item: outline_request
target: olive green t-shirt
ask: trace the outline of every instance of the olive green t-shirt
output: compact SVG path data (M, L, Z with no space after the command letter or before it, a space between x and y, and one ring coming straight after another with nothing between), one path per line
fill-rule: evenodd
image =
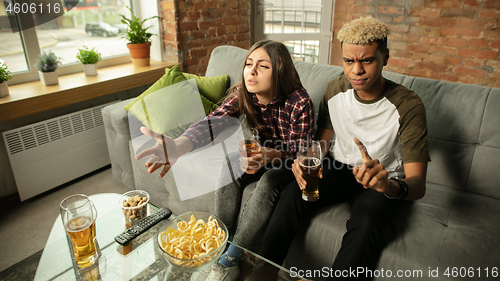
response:
M359 98L354 91L348 80L343 75L329 82L319 108L318 127L334 130L335 134L334 142L330 152L335 160L350 165L358 165L362 163L361 154L353 139L357 138L365 145L371 159L378 159L385 167L390 177L404 178L404 169L403 164L415 162L426 162L430 161L428 149L426 118L424 105L416 93L397 83L387 80L384 92L381 96L374 100L367 101Z

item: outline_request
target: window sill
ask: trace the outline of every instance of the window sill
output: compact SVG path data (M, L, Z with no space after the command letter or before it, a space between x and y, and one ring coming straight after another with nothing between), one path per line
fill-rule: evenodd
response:
M98 69L98 76L85 76L83 72L68 75L60 76L58 85L48 86L43 85L40 81L36 81L9 86L9 95L0 99L0 122L14 119L76 103L98 97L156 82L165 73L164 69L174 66L177 63L151 61L150 66L142 67L135 67L130 63Z

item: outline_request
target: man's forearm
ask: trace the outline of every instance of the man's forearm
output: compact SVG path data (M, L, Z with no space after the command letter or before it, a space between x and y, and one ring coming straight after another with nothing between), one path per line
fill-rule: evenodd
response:
M408 193L404 200L417 200L421 198L425 195L426 189L425 182L422 177L418 176L408 177L402 180L407 184L408 188ZM401 191L401 187L397 181L393 180L388 180L388 187L385 193L391 196L397 196Z

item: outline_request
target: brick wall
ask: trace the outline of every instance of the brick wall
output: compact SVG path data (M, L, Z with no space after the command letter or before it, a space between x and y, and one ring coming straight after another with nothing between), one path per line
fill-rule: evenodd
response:
M391 56L386 70L414 76L493 87L500 87L500 0L437 0L433 1L423 0L335 0L334 35L341 28L343 23L362 16L371 16L379 18L388 24L391 30L389 41ZM342 65L340 47L340 43L335 39L332 44L331 64Z
M178 37L178 20L177 22L178 13L175 2L178 1L170 0L160 0L160 6L162 11L160 16L162 17L163 31L164 29L163 37L164 51L166 56L166 60L170 62L180 62L178 52L178 46L179 42Z
M208 64L209 56L213 48L222 45L232 45L247 49L251 47L250 36L250 14L251 0L161 0L162 13L164 32L164 44L165 52L168 61L179 62L183 63L183 71L199 75L204 75Z

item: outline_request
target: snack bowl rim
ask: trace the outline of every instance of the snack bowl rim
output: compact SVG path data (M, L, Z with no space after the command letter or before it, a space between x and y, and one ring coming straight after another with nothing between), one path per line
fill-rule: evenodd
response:
M117 199L117 203L121 208L125 210L136 209L143 208L141 207L147 206L148 203L150 199L150 194L143 190L131 190L120 195ZM131 196L129 195L134 193L143 193L141 194L146 195L147 199L146 202L140 205L133 207L127 207L123 206L122 201L124 198L125 197L130 198L135 196Z
M227 228L225 224L215 215L205 211L188 211L166 222L157 232L156 239L156 243L158 247L161 251L164 257L171 266L182 269L185 271L197 271L203 268L205 268L213 264L216 260L220 258L224 249L227 244L229 237ZM173 256L169 254L165 251L161 245L160 236L161 233L165 232L167 228L171 227L172 228L177 229L176 220L186 220L180 217L186 216L190 218L193 214L198 221L200 218L195 215L197 213L202 213L207 216L207 221L210 216L218 221L220 227L222 227L225 232L225 236L224 240L219 247L215 249L209 253L203 256L199 257L195 259L180 259ZM215 255L212 259L201 265L193 267L189 267L176 264L170 261L172 260L174 261L185 262L194 261L204 259L211 255ZM188 218L187 222L190 220Z

